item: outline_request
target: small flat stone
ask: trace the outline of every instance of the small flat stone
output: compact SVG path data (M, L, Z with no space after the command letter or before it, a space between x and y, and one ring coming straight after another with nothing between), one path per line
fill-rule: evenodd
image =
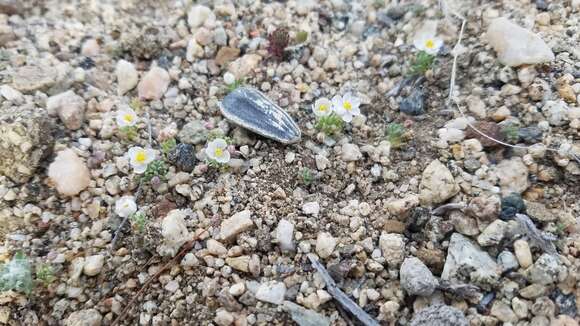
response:
M220 239L227 241L234 239L238 234L247 230L255 225L251 219L251 211L245 210L235 214L231 217L221 223L220 235Z
M271 282L264 283L259 286L256 292L255 296L258 300L274 304L282 304L286 292L286 288L285 283L273 281L269 281Z
M534 33L511 22L505 17L493 19L487 31L487 40L498 54L498 58L501 63L513 67L525 64L536 64L549 62L555 59L553 52L539 36Z
M158 67L153 67L144 75L142 79L137 86L138 90L139 98L147 100L157 100L161 98L167 90L170 83L170 77L168 73L165 69Z
M259 91L255 89L245 87L241 87L228 94L220 104L222 115L232 122L267 138L269 138L285 144L293 143L299 141L301 137L301 132L298 126L288 114Z

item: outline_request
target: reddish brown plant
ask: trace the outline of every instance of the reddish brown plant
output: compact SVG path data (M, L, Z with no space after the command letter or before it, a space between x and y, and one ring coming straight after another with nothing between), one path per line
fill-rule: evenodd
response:
M284 60L285 54L285 50L289 43L289 34L287 28L281 27L272 32L268 37L269 44L268 47L268 51L270 55L280 61Z

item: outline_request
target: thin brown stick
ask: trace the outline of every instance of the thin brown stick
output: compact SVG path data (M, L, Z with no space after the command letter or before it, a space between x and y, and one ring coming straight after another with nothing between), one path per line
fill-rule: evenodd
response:
M118 325L126 316L130 309L147 288L165 271L174 264L181 259L187 252L193 248L194 243L196 239L193 239L183 245L180 251L174 258L169 261L154 275L149 278L126 306L121 313L113 322L111 325L112 326Z

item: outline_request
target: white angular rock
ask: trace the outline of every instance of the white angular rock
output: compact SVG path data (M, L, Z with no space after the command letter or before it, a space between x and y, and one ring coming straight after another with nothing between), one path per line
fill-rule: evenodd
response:
M163 238L163 242L157 249L158 253L163 256L175 256L178 252L181 246L192 238L190 233L187 228L185 220L186 214L184 210L174 209L168 213L161 223L161 234Z
M0 86L0 95L6 99L6 100L13 101L18 101L22 100L23 96L23 94L17 90L8 85L4 85Z
M457 194L459 191L459 187L455 181L453 176L447 167L438 160L433 160L423 172L421 182L419 187L420 191L419 197L422 205L429 205L438 204L443 202Z
M95 255L87 257L84 264L83 271L85 275L90 276L94 276L98 275L101 271L104 265L105 258L104 256L99 254L100 255Z
M158 67L152 67L143 77L137 86L138 90L139 98L146 100L156 100L161 99L167 90L170 83L170 77L168 73L165 69Z
M76 195L89 186L91 175L84 161L71 149L66 149L58 153L53 163L50 164L48 171L48 175L58 192L63 195L70 196Z
M282 251L294 251L294 246L293 237L294 225L287 220L283 219L280 220L276 229L276 238L279 246Z
M195 5L189 10L187 21L189 26L193 29L201 26L208 20L215 20L215 15L210 8L202 5Z
M318 215L320 211L320 206L318 202L308 202L303 204L302 209L303 213L309 215L318 216Z
M499 244L504 237L508 228L508 223L507 223L499 219L493 222L486 227L483 231L477 238L477 242L483 247L495 245Z
M102 317L98 310L92 308L90 309L82 310L71 313L64 323L65 326L100 326L102 323Z
M549 62L555 59L552 51L540 37L536 34L511 22L506 17L502 17L493 20L487 30L487 40L497 53L499 61L503 64L514 67L526 64L536 64Z
M555 126L562 126L568 123L568 115L570 111L568 105L564 101L561 100L557 101L547 101L543 107L542 111L544 115L547 119L550 125Z
M515 157L509 160L502 160L496 167L496 173L499 180L499 184L503 195L508 195L514 192L522 193L529 187L528 176L528 169L520 157Z
M338 241L329 233L325 232L318 233L318 236L316 242L316 252L320 258L325 258L329 257L332 253Z
M482 250L467 238L459 233L454 233L451 238L443 271L440 279L465 283L472 283L485 288L489 288L495 285L499 279L501 270L494 260L490 257L488 253Z
M220 242L213 239L208 239L206 243L206 246L209 253L215 256L220 257L225 256L227 253L227 248L221 243Z
M358 146L354 144L348 143L346 143L342 145L342 147L341 156L342 160L348 162L352 161L356 161L362 158L362 154L360 151Z
M132 63L122 59L118 61L116 66L115 73L117 79L118 87L118 94L123 95L134 88L135 88L139 80L137 71L135 67Z
M399 266L402 262L404 258L405 252L405 245L403 236L400 234L391 233L387 233L383 232L379 239L379 246L381 250L383 256L387 261L390 266Z
M251 213L248 209L235 214L230 218L225 220L221 223L220 234L220 239L225 241L229 241L235 238L238 234L247 230L253 227L255 225L251 219Z
M66 127L71 130L77 130L82 126L85 114L85 110L86 104L83 98L74 93L74 91L71 90L49 97L46 102L48 114L52 116L58 115Z
M271 281L266 283L262 283L258 288L255 294L256 299L266 302L274 304L281 304L284 300L284 296L286 292L286 287L284 283L275 281Z

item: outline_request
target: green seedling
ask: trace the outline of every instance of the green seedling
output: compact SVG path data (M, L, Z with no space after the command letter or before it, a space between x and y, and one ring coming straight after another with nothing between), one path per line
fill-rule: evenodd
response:
M146 214L142 212L139 211L130 216L130 220L133 227L135 229L139 232L143 232L148 222L148 219Z
M161 143L161 148L164 155L167 156L177 145L175 138L171 138L166 140Z
M41 264L36 267L36 279L40 282L45 286L47 286L51 284L55 279L54 271L51 265L47 264Z
M403 141L403 136L405 132L405 128L402 124L396 123L392 123L387 126L386 134L387 136L387 140L392 144L390 145L394 148L398 148L402 145Z
M305 168L301 170L300 173L301 180L304 185L308 186L312 183L314 179L312 175L312 173L309 168Z
M165 175L167 174L168 170L168 169L164 161L159 159L157 160L152 161L154 162L149 163L146 170L141 177L141 181L144 182L149 183L154 177L158 177L161 179L165 179Z
M515 124L508 124L501 129L501 131L504 136L505 140L509 143L516 144L519 140L519 130L520 128Z
M328 135L338 134L343 131L344 126L344 122L341 117L334 113L324 116L319 118L315 126L316 129L321 131Z
M410 70L410 75L416 76L417 75L424 75L433 65L435 61L435 56L431 55L424 51L419 51L411 65Z

